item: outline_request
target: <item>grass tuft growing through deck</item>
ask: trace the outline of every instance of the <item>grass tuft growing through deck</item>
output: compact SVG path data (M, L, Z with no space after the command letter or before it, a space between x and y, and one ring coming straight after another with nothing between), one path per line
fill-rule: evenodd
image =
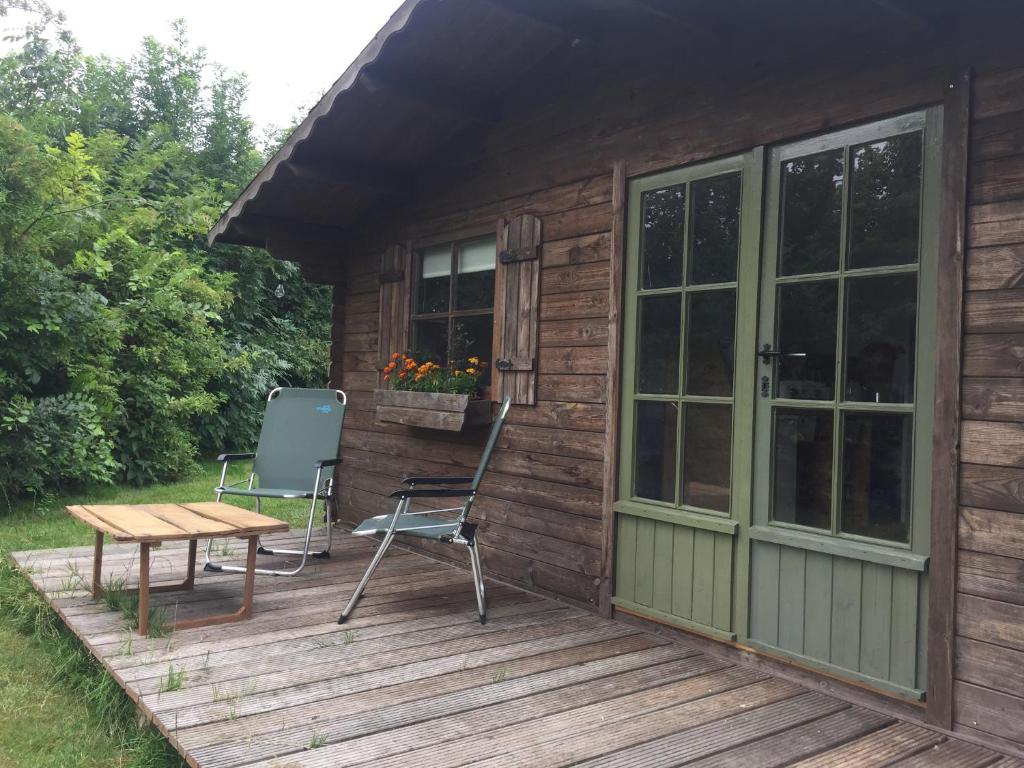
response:
M5 714L0 744L0 754L19 755L17 765L59 768L86 765L126 765L135 768L177 768L186 764L154 728L139 725L134 704L74 635L65 626L9 559L6 552L0 552L0 644L7 651L4 665L18 669L22 664L30 666L34 685L26 686L22 680L0 678L0 708ZM44 706L46 712L41 719L38 710ZM21 666L20 674L30 671ZM119 752L122 760L113 759Z
M77 490L66 495L17 500L0 499L0 524L4 533L0 552L0 710L0 768L181 768L186 764L155 728L139 726L133 703L27 581L25 575L8 560L11 551L92 545L94 532L65 513L64 504L128 504L212 500L212 490L219 478L220 465L208 460L200 473L175 483L139 488L107 486ZM264 504L263 512L304 526L307 504L275 501ZM85 577L72 566L59 586L62 593L88 589ZM131 655L135 635L129 631L119 651ZM237 467L228 477L230 483L242 478L245 467ZM122 596L114 596L107 607L122 610ZM254 508L250 499L231 500L240 507Z

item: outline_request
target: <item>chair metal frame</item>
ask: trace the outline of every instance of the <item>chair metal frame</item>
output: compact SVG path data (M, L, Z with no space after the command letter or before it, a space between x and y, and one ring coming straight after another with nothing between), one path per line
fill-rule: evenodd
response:
M322 482L323 471L342 463L342 458L338 457L316 460L313 465L315 477L311 491L302 491L272 496L281 499L311 499L303 550L265 548L258 538L257 555L288 555L301 557L299 564L291 569L256 568L255 573L260 575L291 576L301 573L310 557L319 559L330 558L333 524L330 503L333 499L334 483L333 473ZM259 488L254 486L257 475L253 470L247 478L231 484L226 484L226 477L230 464L237 461L251 461L256 459L257 453L220 454L216 459L223 463L219 484L215 489L217 502L221 501L224 494L231 494L231 489L246 483L246 490L258 492ZM324 507L324 518L326 526L326 546L319 552L309 552L317 503L322 500ZM217 563L211 558L214 539L209 539L205 551L204 571L245 573L245 567ZM344 409L347 405L347 396L342 390L327 390L334 392ZM268 403L286 388L278 386L267 395ZM256 501L256 513L261 512L261 496L253 495Z
M474 476L411 476L403 479L402 484L408 486L389 494L398 501L394 512L368 519L352 533L358 536L383 534L383 539L352 595L339 617L338 624L343 624L353 612L364 593L365 588L396 536L407 535L438 529L437 542L462 544L468 548L478 610L481 625L486 623L486 596L482 568L478 551L477 524L467 522L470 512L511 404L511 398L505 398L500 407ZM443 499L465 499L460 506L418 511L408 511L412 499ZM399 525L409 517L434 514L441 512L459 512L455 519L433 519L424 525ZM468 485L464 488L421 488L416 486Z

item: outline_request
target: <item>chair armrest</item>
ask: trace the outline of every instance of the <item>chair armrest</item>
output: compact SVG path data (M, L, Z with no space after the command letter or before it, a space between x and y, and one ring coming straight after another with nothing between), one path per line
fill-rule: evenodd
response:
M227 462L254 459L256 455L255 453L237 453L233 454L229 453L219 454L216 460L220 462Z
M341 457L336 457L338 458L317 460L314 464L314 469L319 469L333 467L339 464L343 461Z
M395 491L391 494L391 498L464 498L476 495L476 491L472 489L401 489Z
M445 485L464 484L472 482L473 476L456 476L452 477L434 476L411 476L403 478L402 484L407 485L417 484L438 485Z

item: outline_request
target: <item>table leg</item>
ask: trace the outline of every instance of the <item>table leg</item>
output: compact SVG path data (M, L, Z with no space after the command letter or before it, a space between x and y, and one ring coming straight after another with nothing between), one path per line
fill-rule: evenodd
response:
M138 598L138 625L139 633L145 636L149 635L149 618L150 544L143 542L140 546L140 574Z
M189 541L188 567L186 580L181 585L182 589L190 590L194 587L195 577L195 566L196 562L198 539L193 539Z
M256 559L259 537L257 536L248 537L248 547L243 595L243 602L240 614L240 618L250 618L252 611L252 606L254 591Z
M104 532L97 530L95 536L94 557L92 581L92 595L94 599L98 599L102 593L102 558L104 538Z

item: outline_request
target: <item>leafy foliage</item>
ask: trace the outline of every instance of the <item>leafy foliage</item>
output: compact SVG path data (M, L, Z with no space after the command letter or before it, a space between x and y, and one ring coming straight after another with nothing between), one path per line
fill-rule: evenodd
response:
M327 376L327 290L304 283L294 264L277 262L264 252L233 246L207 247L204 234L263 161L242 108L247 87L245 78L208 64L204 49L191 47L183 21L173 24L169 43L146 37L137 55L126 61L82 55L62 17L37 0L0 0L0 18L13 8L28 13L31 20L20 39L20 48L0 59L0 296L0 490L8 496L86 481L151 482L190 472L200 451L252 445L267 391L277 385L322 386Z

